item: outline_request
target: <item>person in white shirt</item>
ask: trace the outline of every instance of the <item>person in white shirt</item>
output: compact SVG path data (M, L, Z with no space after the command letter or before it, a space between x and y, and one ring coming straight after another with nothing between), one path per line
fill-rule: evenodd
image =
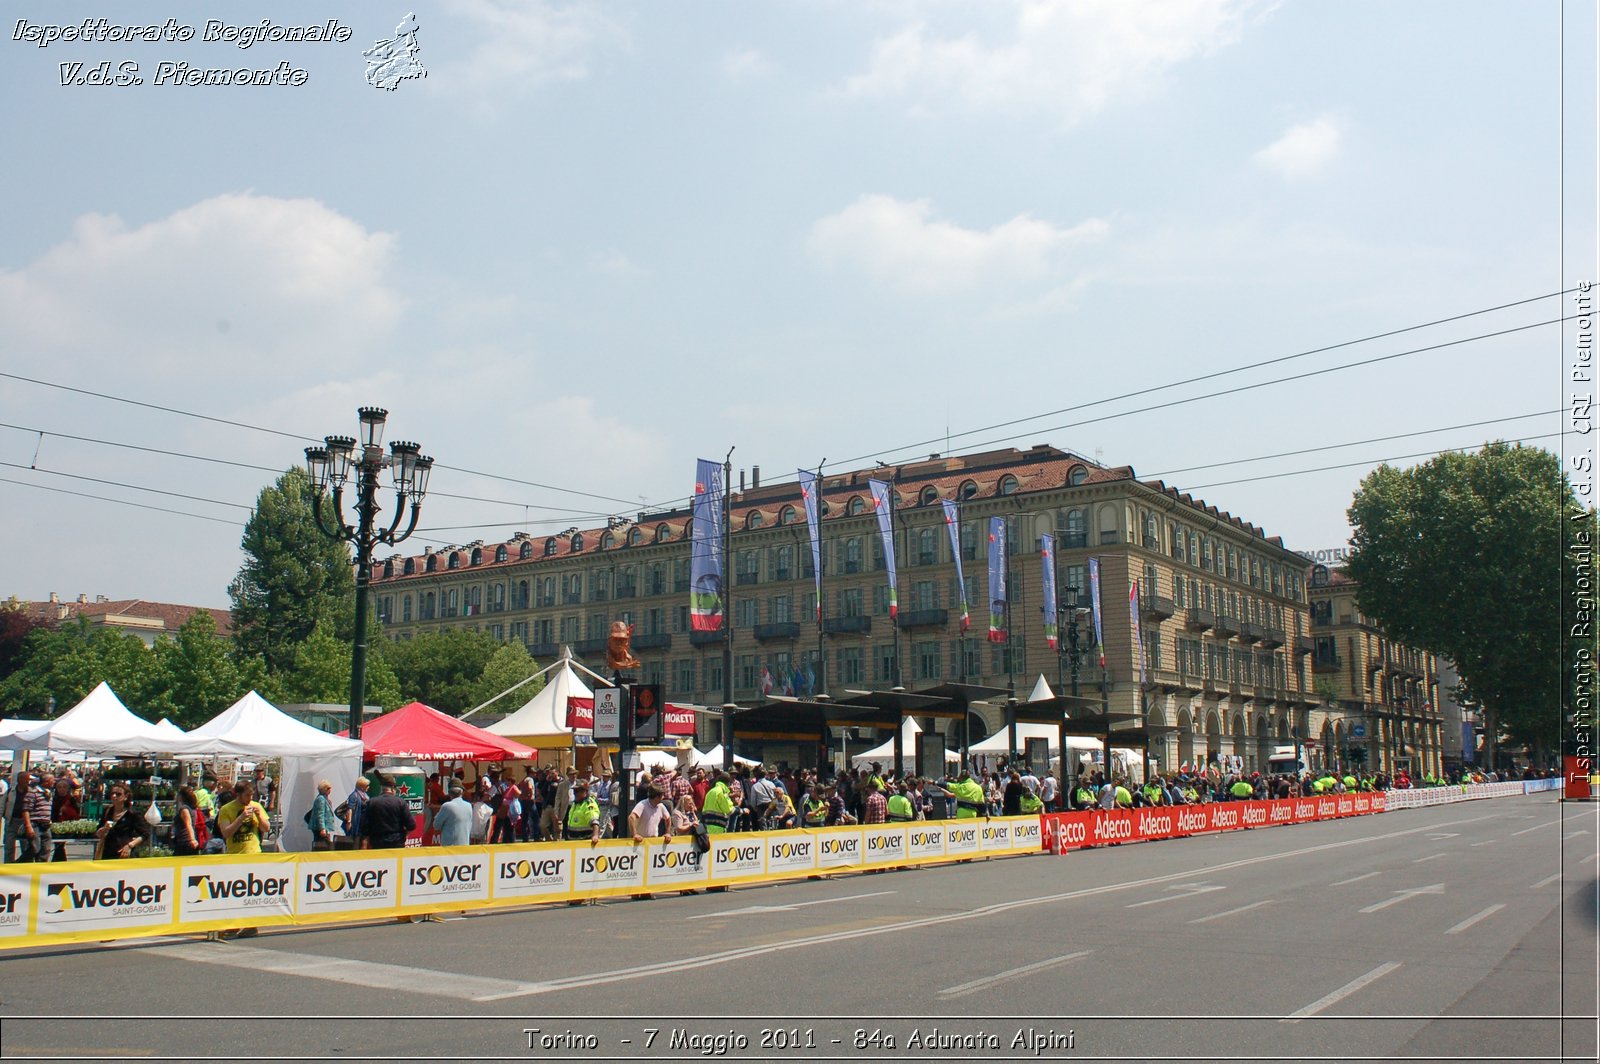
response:
M1055 776L1047 774L1040 784L1039 795L1047 811L1054 809L1057 797L1057 782Z
M672 842L671 811L665 800L665 790L657 784L652 784L647 793L647 797L636 804L630 813L628 822L629 830L634 842L643 842L646 838L663 837L666 843Z

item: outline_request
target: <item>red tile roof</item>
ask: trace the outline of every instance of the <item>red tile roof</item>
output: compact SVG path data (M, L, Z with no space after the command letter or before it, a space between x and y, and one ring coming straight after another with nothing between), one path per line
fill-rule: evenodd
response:
M84 601L70 600L29 602L24 604L30 616L53 623L69 620L77 617L96 618L123 616L161 621L163 631L174 633L196 613L204 610L211 614L216 623L219 634L228 635L231 630L231 611L223 609L155 602L140 599L114 600Z

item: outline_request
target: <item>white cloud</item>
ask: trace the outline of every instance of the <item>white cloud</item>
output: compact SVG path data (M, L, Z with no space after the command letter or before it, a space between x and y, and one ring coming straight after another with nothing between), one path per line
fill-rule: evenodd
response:
M1341 124L1327 115L1293 126L1270 145L1256 153L1255 160L1287 178L1299 178L1313 175L1324 169L1339 153L1342 139Z
M721 64L723 74L734 81L743 80L762 76L772 71L772 64L768 57L759 49L747 47L730 52L723 56Z
M983 40L970 31L957 35L944 34L919 20L876 42L867 70L846 80L844 92L860 97L905 98L915 111L929 113L945 110L1012 113L1053 112L1069 125L1097 112L1116 96L1145 91L1170 68L1187 59L1209 54L1236 42L1245 23L1265 6L1256 0L1036 0L1010 0L1014 15L1002 41Z
M984 283L1010 283L1059 279L1066 249L1103 236L1110 228L1104 220L1090 219L1068 229L1022 214L987 230L965 228L933 217L933 208L928 200L902 201L889 196L868 194L840 212L814 222L808 240L809 252L826 265L847 265L861 269L879 283L912 294L945 294L970 289Z
M588 77L595 52L626 39L621 26L590 4L557 5L541 0L453 0L452 12L482 27L485 38L460 64L451 69L447 83L473 91L492 85L499 90L510 84L525 86L554 81L578 80Z
M648 271L636 264L624 253L616 249L593 252L588 258L588 268L595 273L619 279L631 279L647 276Z

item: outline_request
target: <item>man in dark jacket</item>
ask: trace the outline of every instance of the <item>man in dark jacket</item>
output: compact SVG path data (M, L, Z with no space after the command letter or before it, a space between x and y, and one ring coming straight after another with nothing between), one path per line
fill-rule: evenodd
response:
M382 793L378 797L370 799L366 807L363 819L363 831L367 849L403 848L408 834L416 828L416 822L406 802L397 796L394 781L386 776L380 780Z

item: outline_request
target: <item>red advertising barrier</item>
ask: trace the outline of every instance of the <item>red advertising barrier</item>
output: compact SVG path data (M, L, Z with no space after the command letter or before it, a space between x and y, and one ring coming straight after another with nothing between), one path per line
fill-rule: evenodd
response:
M1587 799L1592 796L1591 783L1591 775L1594 771L1593 759L1586 756L1565 755L1564 760L1564 774L1565 780L1564 797L1572 800Z
M1242 801L1186 806L1052 813L1042 815L1042 847L1046 852L1063 853L1073 849L1112 843L1151 841L1207 833L1291 824L1384 812L1385 796L1380 792L1295 799Z

